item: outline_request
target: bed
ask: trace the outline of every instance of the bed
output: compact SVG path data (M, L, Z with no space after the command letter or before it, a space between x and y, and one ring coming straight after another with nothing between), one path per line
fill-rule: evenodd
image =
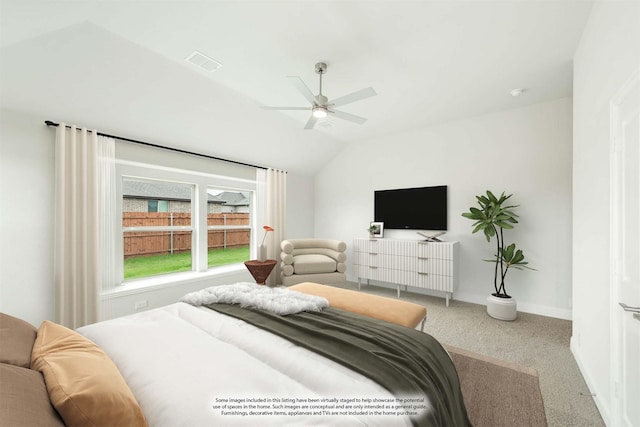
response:
M428 425L469 425L455 369L445 350L429 335L412 329L330 307L317 311L308 311L282 316L265 310L245 308L232 304L211 304L196 306L180 302L160 308L79 328L77 332L106 354L116 367L135 401L144 417L142 422L152 426L227 426L268 425L395 426ZM107 417L101 425L118 425L114 418ZM103 407L104 398L93 403ZM419 365L432 365L423 370ZM92 368L93 373L103 368Z

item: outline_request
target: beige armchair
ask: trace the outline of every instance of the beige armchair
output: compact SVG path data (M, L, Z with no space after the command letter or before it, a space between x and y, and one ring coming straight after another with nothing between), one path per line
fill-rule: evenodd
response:
M346 279L345 271L346 267L346 242L330 239L289 239L281 241L281 277L283 285L288 286L303 282L314 282L324 284L331 284L344 283Z

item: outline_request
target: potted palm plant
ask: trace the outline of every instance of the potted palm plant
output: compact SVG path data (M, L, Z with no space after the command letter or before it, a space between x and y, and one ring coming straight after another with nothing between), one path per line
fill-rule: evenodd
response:
M517 313L516 301L506 292L505 279L510 268L521 269L532 269L525 260L525 256L521 249L517 249L515 243L506 245L504 235L504 229L513 229L518 217L513 210L519 205L507 205L506 202L511 198L512 194L507 195L503 192L499 198L490 191L486 191L485 195L476 196L479 207L471 207L469 212L464 212L462 216L474 221L472 233L482 231L489 243L494 236L496 241L496 252L493 259L483 261L494 262L494 288L495 292L487 297L487 311L490 316L502 320L515 320Z

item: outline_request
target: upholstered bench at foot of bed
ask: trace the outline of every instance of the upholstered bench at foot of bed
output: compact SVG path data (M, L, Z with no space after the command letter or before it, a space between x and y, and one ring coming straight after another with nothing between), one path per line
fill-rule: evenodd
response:
M424 330L424 325L426 318L426 308L420 305L385 297L367 294L365 293L308 282L297 284L289 287L289 289L308 294L324 297L329 301L330 306L363 315L383 320L411 328L414 328L421 323L421 330Z

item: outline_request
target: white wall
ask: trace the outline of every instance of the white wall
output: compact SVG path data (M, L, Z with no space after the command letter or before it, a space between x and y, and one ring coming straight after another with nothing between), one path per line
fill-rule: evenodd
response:
M45 126L43 122L46 117L39 117L7 109L0 109L0 238L3 243L0 247L0 311L22 318L37 326L45 319L54 319L53 265L54 203L54 130ZM252 279L244 269L234 272L227 272L223 277L188 281L181 285L147 291L138 290L110 297L108 307L113 315L121 315L133 312L134 301L147 300L149 308L173 303L179 296L196 289L212 285ZM308 236L313 234L313 177L290 172L287 178L289 191L287 201L287 229L297 236Z
M45 319L53 318L54 305L53 272L54 173L54 156L53 131L44 126L42 118L21 114L6 110L0 110L0 243L0 311L22 318L37 326Z
M311 176L302 175L298 173L289 172L287 175L287 201L285 238L307 238L313 236L314 224L314 178Z
M640 65L640 2L598 2L594 6L574 58L574 105L573 192L574 196L573 217L573 297L574 301L572 349L591 391L596 394L595 400L606 423L610 423L612 393L610 389L610 309L616 302L609 299L609 257L610 243L609 226L609 102L616 92Z
M572 110L571 99L567 98L528 107L501 112L350 144L316 175L315 235L339 238L349 242L355 237L367 237L366 229L373 218L373 190L438 185L449 185L449 229L445 239L460 241L460 287L454 298L482 304L493 288L493 273L491 264L482 261L494 254L494 247L478 234L472 234L471 222L460 215L476 202L475 195L487 191L515 193L511 200L522 206L517 210L521 222L515 230L507 231L506 240L516 242L537 271L510 271L507 277L507 291L518 300L518 310L565 318L571 318L571 209ZM385 238L420 238L414 232L385 230ZM356 280L350 251L347 272L349 280Z

